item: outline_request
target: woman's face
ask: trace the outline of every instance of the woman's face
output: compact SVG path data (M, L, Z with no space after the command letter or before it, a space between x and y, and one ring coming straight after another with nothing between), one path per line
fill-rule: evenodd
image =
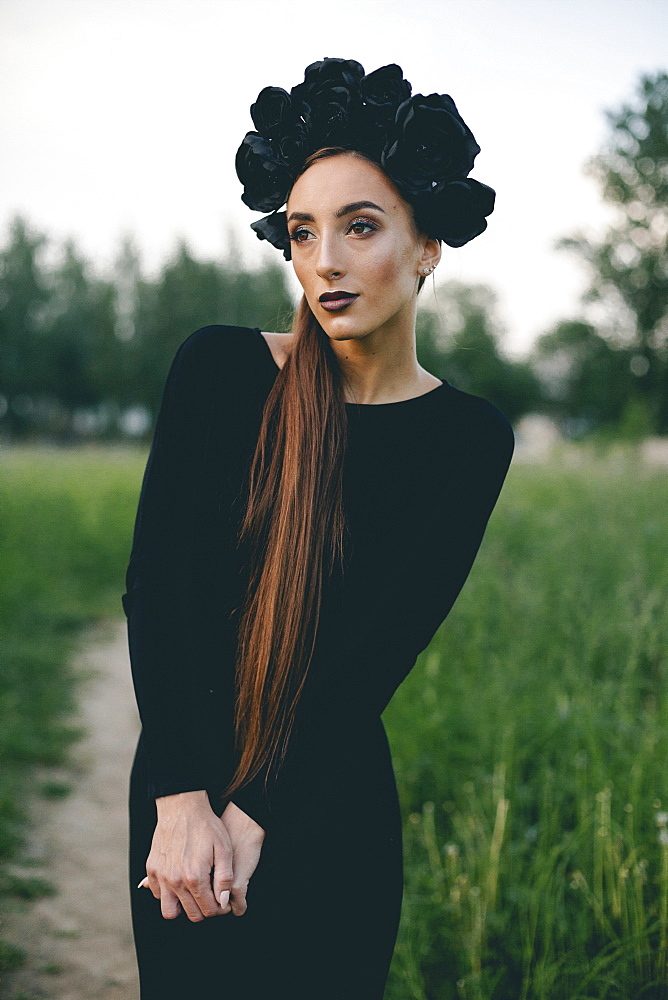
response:
M413 330L417 289L422 267L438 261L439 243L416 233L409 206L380 167L355 155L338 154L315 161L294 183L287 202L287 223L292 242L292 263L310 308L328 337L337 340L362 337L377 330L406 327Z

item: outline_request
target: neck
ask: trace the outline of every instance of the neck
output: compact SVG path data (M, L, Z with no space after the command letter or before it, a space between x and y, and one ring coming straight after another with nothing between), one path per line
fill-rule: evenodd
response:
M438 385L441 380L432 375L419 365L416 354L415 335L415 306L405 316L398 314L385 324L368 333L339 339L335 333L328 334L331 346L338 360L344 380L344 393L346 401L365 404L393 402L419 395Z

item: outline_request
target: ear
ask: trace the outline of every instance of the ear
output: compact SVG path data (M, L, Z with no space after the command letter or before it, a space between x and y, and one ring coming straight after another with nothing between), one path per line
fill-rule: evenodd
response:
M421 277L425 277L425 271L430 274L441 260L441 244L440 240L433 238L423 237L422 251L418 263L419 273Z

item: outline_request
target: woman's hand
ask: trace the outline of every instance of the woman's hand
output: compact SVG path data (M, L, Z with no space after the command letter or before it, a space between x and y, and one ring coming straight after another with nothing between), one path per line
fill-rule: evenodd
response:
M232 847L234 879L230 897L232 912L236 915L241 915L246 912L247 906L246 899L248 884L258 864L266 831L231 800L222 813L222 821L228 833Z
M183 909L191 921L198 922L208 917L235 912L229 901L230 892L236 884L233 867L233 846L227 825L212 811L206 791L200 790L169 795L156 799L158 820L146 866L147 876L139 886L148 886L155 897L161 901L161 911L164 918L175 919ZM242 878L244 910L246 881Z

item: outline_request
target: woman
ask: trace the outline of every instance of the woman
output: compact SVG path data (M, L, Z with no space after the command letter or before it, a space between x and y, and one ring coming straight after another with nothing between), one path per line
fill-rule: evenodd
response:
M131 866L133 924L144 998L222 996L381 1000L397 935L402 895L401 819L393 769L381 713L452 606L469 572L510 462L514 440L508 421L493 405L441 381L418 365L415 352L416 294L440 260L442 241L459 247L484 230L495 199L493 190L467 177L479 148L448 95L413 96L397 65L368 74L353 60L326 59L307 68L304 81L290 92L267 87L250 110L257 130L246 135L236 160L247 206L271 213L252 227L290 258L304 293L291 335L215 325L198 330L184 341L171 366L142 486L123 603L128 616L130 654L142 728L131 779Z

